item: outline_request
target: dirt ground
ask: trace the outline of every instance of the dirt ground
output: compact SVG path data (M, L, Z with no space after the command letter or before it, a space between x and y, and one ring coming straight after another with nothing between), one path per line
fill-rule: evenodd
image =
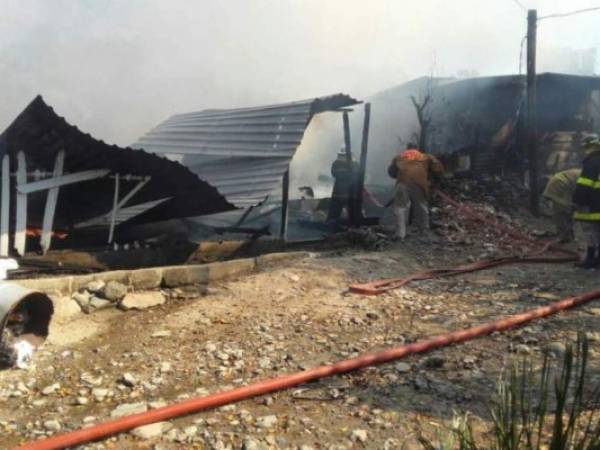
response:
M438 238L431 243L414 237L403 243L390 244L383 251L368 251L358 247L317 253L315 257L209 287L209 295L171 301L155 309L133 312L110 310L84 316L56 330L29 370L8 370L0 374L0 446L7 449L21 442L107 420L119 405L136 403L131 411L153 407L354 356L363 352L391 347L499 318L600 286L599 272L577 269L571 264L513 265L453 278L416 283L380 296L370 297L347 293L350 282L409 274L423 268L445 266L480 258L485 242L449 244ZM489 419L487 408L497 379L510 361L525 355L537 360L548 345L574 337L579 329L589 333L593 364L600 355L600 305L591 304L518 329L423 355L302 386L298 388L174 420L149 440L127 433L83 447L98 449L353 449L419 449L417 435L435 436L458 413L470 412L476 423L485 424Z

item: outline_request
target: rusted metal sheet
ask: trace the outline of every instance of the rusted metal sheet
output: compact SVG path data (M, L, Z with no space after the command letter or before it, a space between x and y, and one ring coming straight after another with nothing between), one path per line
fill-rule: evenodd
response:
M209 110L175 115L159 125L138 140L133 147L168 156L183 155L182 163L219 190L229 201L239 207L247 207L263 201L279 184L302 140L305 131L314 115L322 112L338 110L360 102L346 95L338 94L330 96L283 104L249 108L222 110Z

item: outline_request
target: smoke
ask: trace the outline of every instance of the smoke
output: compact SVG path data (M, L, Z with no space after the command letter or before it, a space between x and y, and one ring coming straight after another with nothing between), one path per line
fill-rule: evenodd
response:
M511 0L486 1L472 0L411 2L343 0L232 0L174 1L150 0L113 1L109 0L52 0L0 0L2 11L0 18L0 129L4 129L38 92L68 121L108 142L127 145L173 113L210 108L226 108L282 102L343 91L361 98L434 71L436 76L451 76L467 71L487 75L517 72L520 42L525 32L524 12ZM599 14L590 14L546 21L540 25L539 39L541 49L570 47L576 49L600 47L600 35L595 32ZM529 7L540 7L540 15L593 6L594 1L522 0Z

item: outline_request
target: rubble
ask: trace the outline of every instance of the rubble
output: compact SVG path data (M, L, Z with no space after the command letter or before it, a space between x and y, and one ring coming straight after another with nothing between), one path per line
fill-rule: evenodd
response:
M496 176L487 176L478 178L456 179L442 187L443 191L457 201L461 202L465 207L482 216L521 233L526 236L531 234L527 228L516 216L520 213L519 206L523 205L522 199L527 197L527 192L521 181L515 178L507 177L501 179ZM472 259L489 259L509 255L522 255L540 248L535 248L528 242L518 241L495 228L490 226L446 203L438 197L433 196L432 225L436 232L452 245L469 246L480 249L479 254Z
M455 247L441 236L423 253L423 243L409 237L403 244L390 241L383 250L370 252L355 248L323 253L321 257L288 265L280 264L269 270L217 284L209 297L192 296L134 313L136 320L107 314L107 326L92 339L81 339L66 348L50 345L30 371L5 374L0 394L5 414L14 410L14 431L0 438L1 445L10 448L25 439L53 433L44 428L43 421L57 419L63 430L103 422L115 414L128 414L169 405L174 402L225 390L371 351L401 345L469 326L572 294L573 286L583 289L595 287L595 279L566 265L540 266L510 266L465 276L414 283L377 297L345 294L349 282L409 274L426 267L453 266L486 251L509 252L511 247L497 244L482 226L464 224L453 218L473 244ZM594 329L598 316L588 306L509 333L497 333L473 343L453 346L435 353L413 357L261 397L236 405L230 405L146 428L142 427L109 442L117 450L139 446L165 448L213 448L372 449L419 448L414 436L421 431L434 435L440 424L455 411L470 410L474 417L486 417L483 409L499 373L509 361L527 356L538 362L551 343L560 343L576 329ZM83 316L70 323L65 333L96 323L96 317ZM590 348L600 355L600 340L590 339ZM40 391L56 382L60 385L47 396ZM37 425L19 411L40 418ZM38 436L25 427L30 420Z

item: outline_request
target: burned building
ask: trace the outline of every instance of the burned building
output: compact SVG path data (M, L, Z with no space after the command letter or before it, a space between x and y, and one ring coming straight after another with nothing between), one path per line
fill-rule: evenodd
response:
M250 223L255 227L259 226L268 228L272 234L285 235L287 196L290 192L298 193L289 189L289 168L309 126L324 112L339 112L360 102L347 95L339 94L283 104L225 110L207 110L175 115L142 136L133 146L178 160L201 178L217 188L227 201L244 210L216 217L202 217L197 223L198 227L203 226L217 225L221 228L238 229ZM342 124L336 128L337 139L343 143ZM334 158L339 146L328 149L330 157ZM284 211L279 215L282 205ZM256 224L262 219L261 225Z
M123 243L144 238L139 226L174 218L208 214L235 209L217 190L181 164L144 151L117 147L96 139L68 123L38 96L23 111L0 136L0 158L2 162L1 192L0 255L16 254L23 256L29 251L46 253L50 248L89 248L106 246L115 242ZM130 232L136 226L135 233Z
M432 91L434 100L430 112L433 125L426 142L430 150L444 154L456 153L468 155L471 161L470 168L475 171L496 173L506 170L523 170L526 166L525 137L526 115L526 81L524 76L507 76L462 80L442 85ZM578 151L581 137L588 133L600 131L600 78L547 73L537 76L537 111L541 166L545 172L553 172L580 164Z
M418 101L430 94L431 100L426 112L431 121L426 138L426 150L442 156L451 170L476 173L500 173L507 170L523 171L528 167L525 143L526 99L526 77L519 75L460 79L421 78L376 94L369 99L373 105L373 120L369 172L373 179L382 179L381 175L395 152L420 131L411 97ZM537 82L538 96L538 130L541 165L546 173L579 164L578 148L581 137L586 133L600 131L600 77L547 73L538 75ZM358 133L359 125L354 124L354 131Z

